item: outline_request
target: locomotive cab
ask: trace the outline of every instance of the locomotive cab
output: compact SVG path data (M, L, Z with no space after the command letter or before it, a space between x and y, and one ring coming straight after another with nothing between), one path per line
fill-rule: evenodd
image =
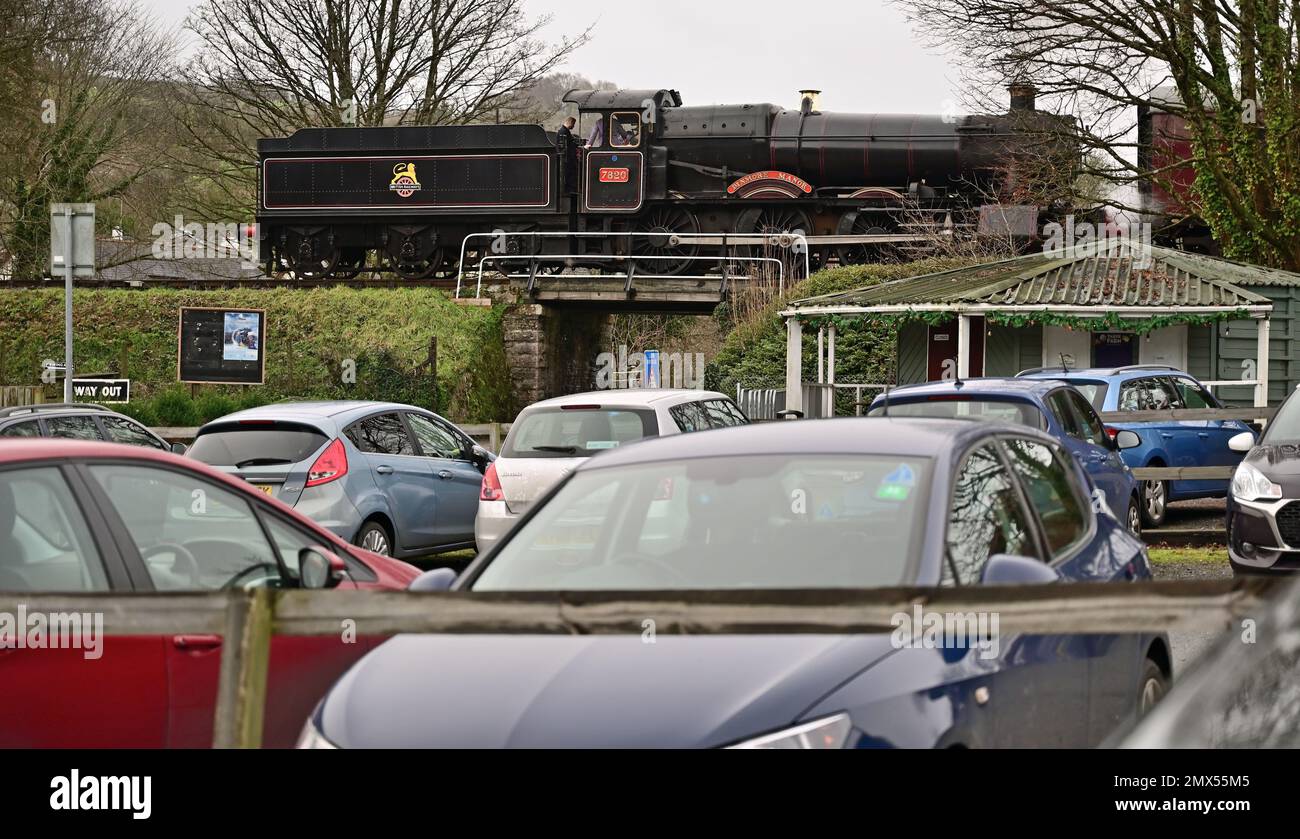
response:
M667 150L658 143L661 135L659 114L662 108L680 106L679 93L671 90L570 90L561 100L577 106L585 145L581 153L579 189L581 211L588 214L637 213L647 200L665 198Z

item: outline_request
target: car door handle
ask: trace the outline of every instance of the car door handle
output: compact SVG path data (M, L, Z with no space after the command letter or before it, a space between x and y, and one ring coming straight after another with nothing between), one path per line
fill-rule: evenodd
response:
M1197 436L1200 438L1204 439L1208 439L1209 435L1208 432L1198 432Z
M182 649L208 649L221 646L222 642L222 636L218 635L175 635L172 640L175 647Z
M444 469L439 471L436 473L439 478L443 480L447 480L453 478L453 472Z
M391 474L393 471L393 467L386 465L381 465L376 467L376 472L380 474Z
M1163 438L1168 439L1172 439L1174 435L1170 432L1161 431L1160 434Z

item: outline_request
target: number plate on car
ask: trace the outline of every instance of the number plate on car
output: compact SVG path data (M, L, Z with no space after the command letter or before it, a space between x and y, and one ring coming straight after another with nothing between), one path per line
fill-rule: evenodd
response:
M263 484L254 484L253 486L268 495L273 495L274 487L273 485Z

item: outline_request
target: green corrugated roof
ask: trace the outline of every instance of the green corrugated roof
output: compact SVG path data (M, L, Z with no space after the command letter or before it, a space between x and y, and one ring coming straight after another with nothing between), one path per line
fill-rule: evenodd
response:
M796 308L831 306L985 305L1012 308L1023 306L1094 306L1104 309L1157 306L1249 307L1269 304L1269 299L1240 285L1300 285L1300 274L1248 265L1154 246L1147 248L1145 258L1127 253L1096 253L1094 249L1078 249L1066 255L1035 254L887 282L858 289L799 300L791 304Z

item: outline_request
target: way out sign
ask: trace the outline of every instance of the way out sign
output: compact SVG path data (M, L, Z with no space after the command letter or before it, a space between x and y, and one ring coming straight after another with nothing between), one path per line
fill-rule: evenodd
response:
M129 403L130 389L130 379L78 379L74 378L72 384L72 392L75 400L102 403Z

